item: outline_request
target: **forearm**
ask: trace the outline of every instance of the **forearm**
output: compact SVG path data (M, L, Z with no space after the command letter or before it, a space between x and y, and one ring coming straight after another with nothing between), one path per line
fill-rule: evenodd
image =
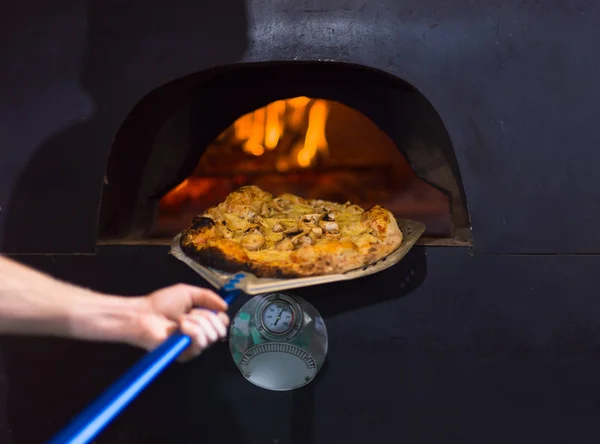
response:
M140 298L129 298L104 295L58 280L6 258L0 256L0 334L34 334L49 335L101 341L127 341L136 335L135 328L139 311Z

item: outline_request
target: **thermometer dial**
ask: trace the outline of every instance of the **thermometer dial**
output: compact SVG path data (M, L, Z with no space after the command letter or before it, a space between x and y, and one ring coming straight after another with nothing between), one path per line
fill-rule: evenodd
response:
M286 301L281 299L277 299L271 301L265 305L262 311L260 319L263 326L268 333L275 335L283 335L291 331L294 327L296 320L296 314L292 305Z

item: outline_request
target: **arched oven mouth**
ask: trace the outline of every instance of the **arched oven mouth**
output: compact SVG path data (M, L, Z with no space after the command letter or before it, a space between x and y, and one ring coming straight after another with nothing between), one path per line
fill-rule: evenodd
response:
M234 65L186 77L153 91L132 110L115 138L105 178L97 243L108 244L139 243L168 244L198 214L221 201L232 191L243 185L256 185L274 194L293 193L307 198L356 203L365 208L378 204L390 209L398 218L417 220L428 227L418 243L430 245L471 245L471 235L468 212L458 166L450 138L441 119L427 98L407 82L376 70L356 65L316 62L290 62Z

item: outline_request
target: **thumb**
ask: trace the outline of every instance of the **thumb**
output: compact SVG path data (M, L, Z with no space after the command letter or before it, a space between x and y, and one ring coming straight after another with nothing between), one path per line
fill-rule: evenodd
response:
M177 330L177 323L162 317L154 317L146 321L142 326L142 331L137 341L137 345L149 351L150 351L157 347L161 344Z
M228 308L228 304L217 294L209 289L197 287L190 286L189 290L192 301L195 307L200 307L210 309L217 311L226 311Z

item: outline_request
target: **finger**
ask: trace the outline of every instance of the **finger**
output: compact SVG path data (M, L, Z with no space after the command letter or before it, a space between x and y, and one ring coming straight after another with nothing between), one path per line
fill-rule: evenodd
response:
M160 317L152 316L140 316L136 328L132 329L130 333L126 333L125 341L131 344L145 349L149 351L153 350L166 340L169 336L175 332L178 327L177 323Z
M222 318L217 314L213 313L209 313L209 317L208 315L207 318L211 323L213 325L215 329L218 334L219 339L223 338L227 335L227 331L226 324Z
M182 332L191 338L192 342L190 346L181 354L178 360L181 362L187 361L199 355L208 345L208 338L203 328L194 322L186 319L182 321L180 327Z
M207 317L198 317L198 321L203 328L211 343L213 343L217 341L219 337L219 334L217 330L213 324L209 319L207 319L208 315Z
M211 318L217 316L210 311L203 309L195 309L190 312L187 318L199 325L203 329L207 336L211 344L219 339L219 332L216 326L211 322Z
M230 320L228 315L224 312L218 312L217 315L224 325L226 328L229 324Z
M208 346L209 342L209 338L204 328L196 322L191 319L185 319L181 325L182 332L187 335L192 339L193 344L197 345L200 349L204 349Z
M230 319L229 318L227 314L223 312L219 312L221 313L217 313L217 315L226 328L229 326ZM220 342L224 342L227 341L227 335L226 335L220 339Z
M211 290L204 288L181 284L178 286L188 292L194 306L201 307L218 311L226 311L228 307L227 303L218 295Z

